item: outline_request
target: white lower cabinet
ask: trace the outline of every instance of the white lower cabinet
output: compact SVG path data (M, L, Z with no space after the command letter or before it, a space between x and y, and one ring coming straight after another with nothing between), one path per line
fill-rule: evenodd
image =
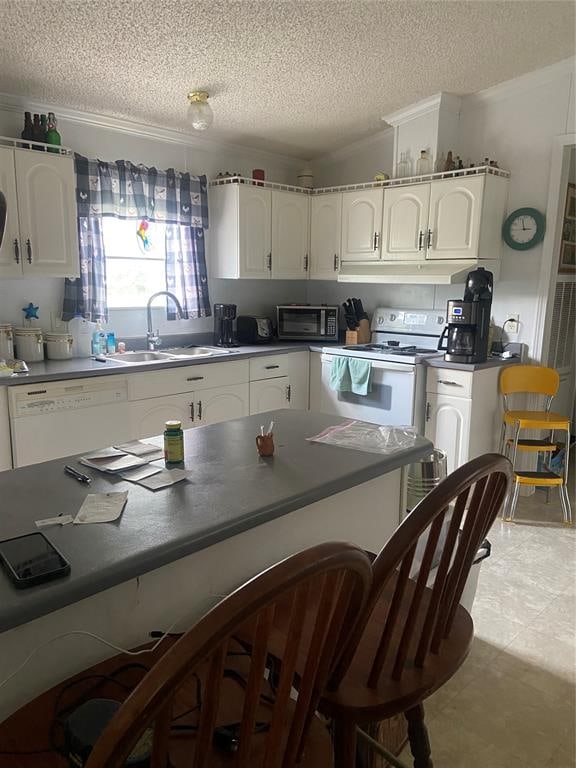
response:
M322 393L322 352L310 352L310 365L309 388L309 406L311 411L321 411Z
M129 403L133 439L142 439L162 434L167 420L181 420L183 429L215 423L248 415L249 399L249 384L239 384L163 397L151 398Z
M451 473L468 459L470 433L470 421L473 402L469 399L428 393L427 402L425 436L433 442L435 446L447 453L447 472Z
M501 418L501 409L498 388L498 380L502 367L496 367L474 371L463 371L459 369L435 368L429 367L427 373L426 414L425 436L433 442L436 448L445 451L447 455L447 470L449 474L468 461L480 455L496 451L498 446Z
M250 383L250 413L254 414L291 407L291 392L290 379L287 375L282 377L267 379Z
M8 403L7 391L7 387L0 387L0 471L4 471L12 468L11 446Z

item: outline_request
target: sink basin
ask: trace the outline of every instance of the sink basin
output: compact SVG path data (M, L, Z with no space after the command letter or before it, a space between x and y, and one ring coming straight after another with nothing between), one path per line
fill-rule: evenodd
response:
M201 356L224 355L229 354L229 350L225 350L211 347L195 346L197 347L179 348L169 350L170 357L196 357Z
M108 355L108 358L114 360L126 363L148 362L159 361L164 361L172 359L172 355L163 352L151 351L135 351L133 352L127 352L120 354L114 354Z

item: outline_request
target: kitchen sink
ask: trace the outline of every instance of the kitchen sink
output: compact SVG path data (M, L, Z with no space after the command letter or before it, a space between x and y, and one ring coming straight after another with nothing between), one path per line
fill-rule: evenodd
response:
M135 351L133 352L129 352L113 354L107 356L109 359L126 363L135 363L159 361L166 361L172 359L172 355L163 352L151 351Z
M194 357L201 356L224 355L229 354L229 350L225 350L211 347L196 346L193 347L170 349L169 354L174 357Z

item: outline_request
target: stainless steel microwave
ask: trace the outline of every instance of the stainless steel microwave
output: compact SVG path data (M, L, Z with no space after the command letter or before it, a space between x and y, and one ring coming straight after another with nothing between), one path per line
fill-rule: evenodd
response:
M305 340L338 341L338 316L339 308L335 306L289 305L277 306L277 335L279 340Z

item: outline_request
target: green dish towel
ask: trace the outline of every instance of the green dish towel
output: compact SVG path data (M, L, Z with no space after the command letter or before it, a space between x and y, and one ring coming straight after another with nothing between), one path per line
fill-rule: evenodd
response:
M367 395L371 390L371 376L372 364L370 360L351 358L348 360L349 366L349 371L351 382L351 390L354 394L361 395Z
M348 363L348 358L344 356L335 355L332 360L330 375L330 388L335 391L350 392L352 388L352 384L350 374Z

